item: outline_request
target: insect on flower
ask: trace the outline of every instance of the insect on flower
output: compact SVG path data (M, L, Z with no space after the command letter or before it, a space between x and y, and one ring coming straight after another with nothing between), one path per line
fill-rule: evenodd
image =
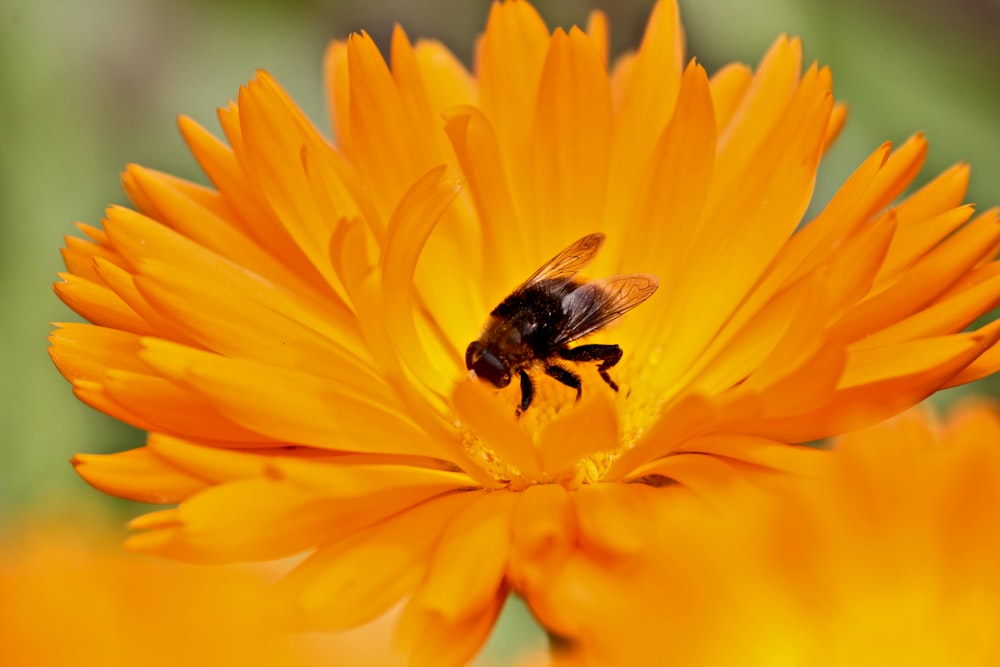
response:
M605 327L650 297L658 288L658 278L648 274L619 275L588 282L573 279L596 255L605 239L602 233L592 233L576 241L541 267L493 309L481 335L466 348L466 365L472 377L483 378L499 389L508 386L515 372L519 375L522 399L516 413L520 414L531 405L535 389L528 369L542 366L546 375L576 390L578 401L582 394L581 377L556 361L583 362L599 362L597 369L601 377L613 390L618 391L618 386L607 372L621 360L624 351L616 344L586 344L569 349L568 344Z

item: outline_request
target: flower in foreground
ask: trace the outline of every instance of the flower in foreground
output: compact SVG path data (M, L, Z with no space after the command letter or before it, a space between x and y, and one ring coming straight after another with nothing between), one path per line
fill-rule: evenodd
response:
M231 566L208 569L138 557L121 552L104 529L89 521L33 515L19 518L15 531L8 522L0 548L0 662L6 667L64 667L71 665L113 667L176 667L180 665L244 665L248 667L317 667L333 664L349 667L388 667L403 663L370 641L380 628L376 626L343 636L291 636L276 629L265 604L267 591L273 582L272 567Z
M700 666L757 665L994 665L1000 663L1000 462L1000 415L995 404L966 402L943 422L918 410L842 438L831 457L827 475L819 480L787 479L776 492L742 494L738 508L707 527L676 524L677 532L664 540L658 567L625 576L598 590L576 590L561 602L585 606L602 631L584 633L591 642L581 653L594 664L659 664L666 654L677 664ZM685 548L670 547L679 540Z
M833 102L829 70L803 64L798 40L779 38L756 69L730 64L712 76L685 58L676 6L664 1L655 8L640 48L608 66L605 18L595 13L587 29L549 30L527 2L494 4L472 74L436 42L413 43L397 28L388 63L364 33L333 44L327 53L327 85L337 141L326 140L266 73L259 74L220 115L225 143L186 118L180 129L213 186L205 187L139 166L128 167L123 183L136 208L111 207L100 229L80 224L86 239L68 238L60 297L93 324L65 324L52 335L52 356L83 402L151 433L145 447L108 456L77 456L77 469L94 487L125 498L180 506L137 518L130 548L203 564L312 554L283 581L282 601L292 619L311 628L344 628L367 622L408 596L399 636L418 662L460 663L480 647L510 591L519 593L551 632L575 638L582 626L575 609L550 603L570 561L585 559L594 577L638 556L663 517L718 504L737 480L767 480L772 472L811 474L821 453L785 444L830 436L892 416L941 388L974 380L997 368L1000 324L962 332L1000 297L997 214L962 205L969 169L957 165L898 203L923 163L927 145L921 135L869 155L820 213L801 227L820 158L843 124L844 110ZM496 304L554 253L592 231L608 237L587 276L649 272L661 280L657 294L592 341L621 344L625 358L610 371L622 390L613 393L590 364L580 364L584 395L541 375L532 407L517 419L518 383L500 391L468 378L462 354Z

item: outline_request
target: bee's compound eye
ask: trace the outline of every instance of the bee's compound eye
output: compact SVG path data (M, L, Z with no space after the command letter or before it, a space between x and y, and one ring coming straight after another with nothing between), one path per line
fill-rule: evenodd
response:
M483 347L483 345L481 341L476 340L469 344L466 350L465 359L466 366L468 370L472 370L475 363L481 355Z
M511 378L509 370L495 354L484 347L481 341L475 341L468 346L466 353L466 362L467 368L473 371L477 377L487 381L498 388L503 388L510 384Z

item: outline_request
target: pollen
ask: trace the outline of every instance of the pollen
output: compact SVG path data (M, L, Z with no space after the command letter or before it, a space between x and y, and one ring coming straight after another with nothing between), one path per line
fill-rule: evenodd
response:
M476 462L498 486L517 491L533 485L558 484L569 490L602 482L612 464L638 441L656 418L659 402L634 385L635 375L627 366L615 374L621 380L620 391L614 393L600 378L594 368L580 367L585 397L578 402L573 390L543 376L538 379L536 397L528 410L518 414L518 387L509 387L495 392L489 400L495 400L509 416L511 430L499 445L500 432L487 434L471 425L458 423L463 448L472 460ZM528 470L518 464L525 457L537 462L535 469ZM510 434L519 432L522 436L517 444L511 444ZM594 400L603 393L613 400ZM594 411L596 401L605 407Z
M462 447L472 460L496 482L497 487L509 487L528 486L524 482L524 475L515 467L501 457L495 450L490 447L472 430L466 427L459 425L461 437Z

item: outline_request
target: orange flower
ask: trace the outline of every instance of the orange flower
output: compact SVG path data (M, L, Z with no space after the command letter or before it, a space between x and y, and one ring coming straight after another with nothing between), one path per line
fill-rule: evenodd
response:
M563 589L559 603L580 606L591 621L577 665L658 664L666 654L677 664L697 666L760 665L992 665L1000 663L1000 529L1000 414L994 405L970 403L955 411L944 425L918 411L843 438L830 460L829 475L821 480L788 480L779 493L739 495L739 504L708 527L674 522L672 535L661 540L661 558L642 573L631 572L599 590Z
M574 553L608 566L641 552L658 516L727 488L737 479L769 471L809 472L820 453L783 444L829 436L891 416L940 388L976 379L997 368L1000 324L962 333L963 328L1000 301L997 214L962 205L969 169L958 165L894 206L924 161L924 138L875 150L817 217L801 228L819 160L844 121L826 67L803 67L799 41L779 38L756 70L731 64L709 78L701 65L685 62L676 6L668 0L655 7L640 49L608 67L606 20L596 13L587 29L549 32L530 4L494 4L472 75L436 42L411 42L397 28L388 66L368 35L355 35L327 51L327 83L338 143L323 138L267 73L260 73L219 116L229 145L184 118L181 132L215 187L208 188L132 165L124 185L137 210L110 208L101 229L80 225L88 239L68 238L60 297L94 324L66 324L52 336L52 357L84 402L151 433L146 447L111 456L77 456L78 472L99 490L140 501L181 504L134 520L130 548L205 563L274 558L310 550L314 553L284 581L286 607L308 627L342 628L364 623L409 595L399 632L417 661L457 665L479 649L510 590L519 593L550 630L574 637L582 623L574 609L550 604L549 585ZM582 377L583 395L537 372L535 401L518 419L519 383L502 390L468 379L463 355L496 303L559 250L592 231L606 234L606 246L587 269L594 277L644 272L660 277L659 292L593 341L620 344L625 357L609 371L622 390L613 393L591 363L573 364Z
M405 664L373 641L389 629L375 626L342 636L289 636L275 630L270 611L264 606L273 576L259 567L235 566L207 569L137 557L120 551L105 532L86 521L69 521L37 516L24 519L22 529L6 533L0 549L0 662L6 667L64 667L70 665L89 667L176 667L180 665L244 665L250 667L317 667L333 664L349 667L373 667Z

